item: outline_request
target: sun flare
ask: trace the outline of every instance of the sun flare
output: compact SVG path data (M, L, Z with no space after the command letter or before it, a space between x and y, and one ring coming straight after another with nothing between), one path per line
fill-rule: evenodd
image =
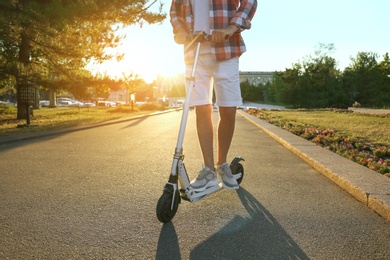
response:
M138 54L130 51L126 52L123 60L119 61L113 60L109 60L104 62L100 65L96 65L94 71L97 73L110 76L112 78L120 78L124 75L131 75L129 74L137 75L144 80L149 83L153 82L157 77L157 75L162 75L166 77L171 77L184 72L184 64L180 60L180 56L175 58L168 57L166 56L170 54L158 53L154 53L150 52L146 54Z
M150 83L156 80L157 76L161 75L165 77L173 77L184 72L185 70L183 52L183 46L175 43L170 22L167 18L162 24L151 24L142 26L134 25L121 29L115 33L124 38L116 48L108 49L105 52L114 56L117 54L124 54L123 59L119 62L115 60L106 61L102 64L98 66L94 66L94 72L108 75L114 78L119 78L123 75L136 74L147 82Z

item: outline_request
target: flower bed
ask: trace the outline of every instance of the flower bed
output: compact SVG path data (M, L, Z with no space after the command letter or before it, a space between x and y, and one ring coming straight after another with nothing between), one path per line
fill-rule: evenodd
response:
M360 137L347 135L328 128L325 129L310 125L303 124L295 121L287 120L272 113L257 109L251 109L246 112L252 115L286 130L296 135L313 142L327 149L340 155L388 177L390 177L390 147L383 145L373 143Z

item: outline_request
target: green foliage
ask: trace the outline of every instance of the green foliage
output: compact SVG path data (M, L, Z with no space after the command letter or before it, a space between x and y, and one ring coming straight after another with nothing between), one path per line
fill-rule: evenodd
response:
M16 113L16 108L13 106L0 104L0 115L11 115Z
M140 110L138 106L133 106L126 104L128 105L121 105L114 108L111 108L107 110L107 112L112 113L124 113L126 114L134 112L138 112Z
M243 100L248 101L263 101L262 88L251 84L247 81L240 84L241 89L241 93Z
M153 83L151 84L145 84L141 86L137 89L136 96L135 95L136 101L144 101L153 97L154 88L152 87L154 86Z
M332 107L345 108L357 101L363 106L368 107L388 107L390 104L390 77L390 60L388 54L384 55L384 59L378 63L378 55L373 53L359 52L355 58L351 58L351 65L342 72L336 68L336 61L329 54L335 48L332 44L328 45L320 44L319 49L315 51L315 56L309 56L301 63L297 63L283 72L274 74L274 79L266 91L268 99L289 105L296 108L319 108Z
M185 97L186 95L186 89L185 84L179 83L174 83L171 87L168 96L171 97Z
M9 77L14 77L18 89L30 84L53 90L64 89L68 90L75 86L81 88L91 86L84 83L92 78L84 68L91 61L101 62L105 60L114 58L121 59L121 54L114 57L105 53L105 48L115 48L122 38L114 33L122 27L134 24L153 23L161 22L166 16L165 14L150 12L150 8L156 1L149 4L144 0L92 0L88 1L80 0L69 1L57 0L2 0L0 4L0 80Z
M129 73L131 74L123 74L123 78L119 81L119 84L115 87L120 87L125 89L128 90L129 93L133 93L137 91L140 87L140 86L144 86L146 83L141 77L140 79L138 74ZM114 90L116 89L114 88L110 88Z
M140 106L140 110L143 111L149 111L158 110L162 111L165 110L165 105L160 103L150 102L148 102Z
M107 112L112 113L129 113L141 111L163 111L167 108L166 107L164 104L155 102L148 102L139 106L137 105L133 105L129 104L117 106L118 107L108 109Z
M352 98L362 104L362 106L371 106L375 104L377 92L380 87L381 83L381 73L377 61L377 54L371 53L359 52L356 57L351 59L352 62L350 66L346 68L345 72L345 76L344 83L350 88Z

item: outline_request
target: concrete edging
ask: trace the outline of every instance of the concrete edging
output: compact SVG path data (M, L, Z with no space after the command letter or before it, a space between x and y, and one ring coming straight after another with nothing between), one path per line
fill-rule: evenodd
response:
M278 142L302 159L317 171L327 177L344 190L388 221L390 221L390 178L377 173L361 165L323 148L313 143L274 125L268 123L256 117L239 110L239 114L255 125Z

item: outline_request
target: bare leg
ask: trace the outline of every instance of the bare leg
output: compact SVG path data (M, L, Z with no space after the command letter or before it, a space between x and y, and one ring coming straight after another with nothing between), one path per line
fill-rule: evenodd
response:
M220 118L218 128L218 165L220 165L227 161L227 157L230 147L234 132L235 126L236 111L236 107L219 107L219 112Z
M212 105L204 105L196 107L196 120L198 137L201 148L202 153L205 166L209 167L213 172L215 169L214 163L213 138L213 134L212 111Z

